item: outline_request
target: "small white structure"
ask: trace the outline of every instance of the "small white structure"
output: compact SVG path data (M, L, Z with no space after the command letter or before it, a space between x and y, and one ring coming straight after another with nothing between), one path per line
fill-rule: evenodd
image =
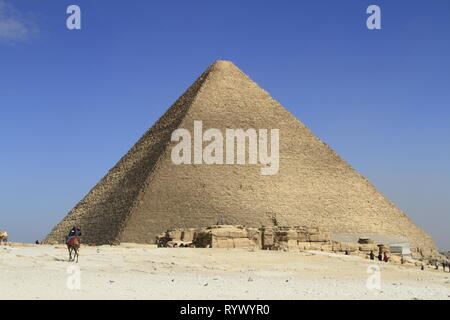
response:
M409 243L405 242L403 243L395 243L389 244L391 254L407 256L409 256L412 254Z

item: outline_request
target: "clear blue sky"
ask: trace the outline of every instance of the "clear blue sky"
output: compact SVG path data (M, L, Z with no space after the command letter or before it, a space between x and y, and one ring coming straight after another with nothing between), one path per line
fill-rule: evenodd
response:
M394 1L379 0L239 1L182 0L184 1L0 0L0 229L9 230L11 241L33 241L44 237L184 91L209 64L218 59L231 60L367 178L420 226L432 235L441 249L450 250L450 0ZM69 31L66 27L66 8L71 4L80 5L82 12L82 31ZM366 28L366 8L372 4L380 5L382 12L382 29L371 31Z

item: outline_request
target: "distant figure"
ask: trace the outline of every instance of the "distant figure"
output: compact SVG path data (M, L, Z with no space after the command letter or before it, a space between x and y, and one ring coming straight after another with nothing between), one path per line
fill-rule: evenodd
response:
M421 266L421 270L424 270L424 265L422 264Z
M8 235L6 231L0 231L0 244L4 242L8 242Z
M78 252L80 247L80 243L81 243L79 238L81 235L81 231L79 227L74 226L70 231L68 237L67 235L66 243L68 248L69 254L69 261L74 261L76 257L76 261L78 264L78 256L79 256ZM73 260L72 258L72 252L74 252Z
M36 239L35 244L39 245L40 244L38 240L37 241Z
M401 264L404 264L405 260L403 254L401 256Z
M387 263L389 260L388 256L386 252L384 252L383 261Z
M378 260L381 261L383 261L383 257L381 253L381 251L378 256Z
M350 254L349 250L345 250L345 255L350 255Z
M439 263L437 260L435 263L435 268L437 271L439 267Z
M370 260L374 260L374 256L375 258L373 251L370 251Z

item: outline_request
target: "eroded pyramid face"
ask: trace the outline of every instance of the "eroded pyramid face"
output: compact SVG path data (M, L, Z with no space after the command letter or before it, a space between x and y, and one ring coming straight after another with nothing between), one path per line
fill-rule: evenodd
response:
M225 61L216 61L197 80L67 216L49 235L45 241L62 241L72 225L81 225L83 232L83 241L96 244L126 242L153 243L159 233L171 228L210 226L220 221L254 227L276 223L280 225L299 225L317 227L332 233L365 233L407 237L413 250L420 248L425 251L436 250L432 239L380 193L362 176L343 161L340 157L232 63ZM231 164L230 148L227 153L227 130L235 132L240 129L247 135L243 149L239 149L237 137ZM270 174L262 174L262 169L267 169ZM272 145L277 139L277 146Z

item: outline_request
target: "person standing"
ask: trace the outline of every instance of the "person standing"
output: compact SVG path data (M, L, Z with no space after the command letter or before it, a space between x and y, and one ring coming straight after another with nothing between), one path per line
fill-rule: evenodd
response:
M384 252L383 261L387 263L389 260L388 256L386 252Z
M371 249L369 256L370 254L370 260L374 260L374 256L375 257L373 252Z

